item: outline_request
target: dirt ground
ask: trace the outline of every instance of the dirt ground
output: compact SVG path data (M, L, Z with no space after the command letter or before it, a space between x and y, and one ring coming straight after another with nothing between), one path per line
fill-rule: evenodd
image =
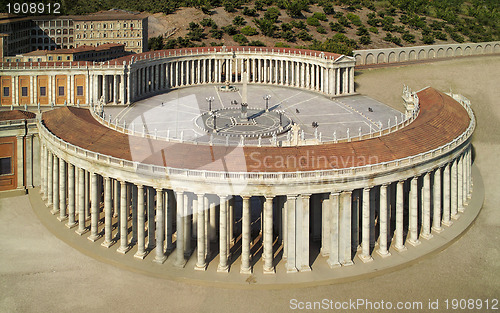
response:
M265 11L256 11L260 15L256 17L245 16L241 13L242 9L232 13L226 12L223 7L214 8L211 15L206 15L199 9L191 8L180 8L172 14L166 15L160 12L149 17L149 37L153 37L162 35L166 32L175 28L176 30L172 38L182 37L187 35L188 31L187 29L190 22L195 22L199 23L203 18L212 18L220 28L232 24L232 20L237 16L241 16L246 20L247 24L258 29L253 20L264 16ZM297 42L287 42L281 38L275 38L267 37L260 34L253 36L247 36L248 41L258 40L262 42L267 46L272 47L278 42L285 43L293 47L307 45L311 43L310 41L303 41L297 38ZM387 32L382 30L380 26L378 34L370 33L372 43L358 47L361 49L373 49L378 48L399 47L393 43L382 40ZM336 22L338 20L331 15L327 15L328 21L320 21L321 26L326 30L327 34L321 34L317 32L315 26L308 26L308 32L314 39L322 41L333 36L335 32L331 31L329 24L331 21ZM232 36L225 34L221 40L213 39L209 33L210 28L205 28L207 38L202 41L209 47L211 42L223 43L228 46L235 45L240 45L233 41ZM416 42L412 44L402 41L405 46L423 45L420 31L415 30L406 25L406 29L411 34L415 35ZM367 23L368 19L367 14L374 12L366 8L364 8L353 13L359 16L366 28L371 27ZM356 35L357 27L353 25L345 28L345 35L351 39L355 39L359 42L360 37ZM307 17L312 16L314 12L323 12L323 8L316 5L310 5L310 12L304 12L304 17L300 19L305 23ZM283 23L290 23L294 18L289 17L285 10L280 10L281 14L278 20L278 27ZM336 12L343 12L345 17L349 12L340 6L334 6ZM457 43L448 37L448 41L436 40L435 44ZM399 20L399 15L394 17L395 21L393 25L398 26L404 25ZM428 25L434 20L440 20L427 17ZM394 33L395 36L402 37L400 33ZM300 30L294 29L296 35ZM253 5L249 5L248 8L253 8ZM197 45L202 42L195 42ZM236 28L241 29L241 25Z
M374 98L400 108L403 82L415 91L428 85L441 90L459 92L471 100L478 124L473 140L477 165L483 175L486 196L482 212L466 234L444 251L409 267L386 275L354 282L317 287L273 290L251 290L227 289L194 285L155 278L124 270L88 257L55 238L35 217L26 197L0 199L0 312L88 312L92 311L121 312L280 312L296 311L290 303L296 301L358 301L362 299L373 302L421 301L424 308L407 310L403 312L429 312L428 302L439 300L439 309L433 312L489 312L485 310L446 310L445 301L452 303L452 299L479 299L492 301L500 298L500 254L498 244L500 237L500 183L499 176L500 134L498 127L500 121L499 88L500 56L464 59L356 72L357 90ZM364 312L372 310L355 309L324 310L331 312Z

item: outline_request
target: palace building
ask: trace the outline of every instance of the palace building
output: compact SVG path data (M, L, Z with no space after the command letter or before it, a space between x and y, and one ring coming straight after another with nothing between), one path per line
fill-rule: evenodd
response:
M385 257L404 251L408 245L417 246L450 226L465 211L472 192L472 169L471 137L475 128L475 119L468 100L459 95L447 94L429 87L417 92L403 89L404 114L400 116L378 104L373 113L388 119L378 123L365 106L362 114L358 112L367 99L356 94L354 88L354 58L331 53L285 48L211 47L148 52L99 63L69 61L1 63L1 106L36 106L39 112L35 121L31 115L0 125L0 129L18 124L30 125L23 134L8 133L9 150L1 156L3 174L15 177L5 189L37 185L49 210L77 233L107 248L142 259L153 253L155 262L162 264L168 257L176 267L184 267L189 260L195 260L195 266L183 270L206 270L209 262L217 262L217 272L235 271L246 274L259 270L272 275L279 267L288 273L310 271L316 262L324 262L336 272L359 261L370 262L375 254ZM371 126L328 126L330 121L349 124L348 117L358 114ZM21 160L14 152L32 155L31 165L21 169L13 160ZM262 261L262 268L253 268L256 256ZM323 256L311 261L312 250ZM281 251L278 259L274 251ZM320 104L321 112L314 111Z
M0 14L0 33L3 48L1 57L11 56L37 50L49 50L77 48L81 46L97 46L109 44L123 44L128 53L141 53L147 51L148 27L148 14L129 12L118 10L110 10L87 15L23 17L5 14Z

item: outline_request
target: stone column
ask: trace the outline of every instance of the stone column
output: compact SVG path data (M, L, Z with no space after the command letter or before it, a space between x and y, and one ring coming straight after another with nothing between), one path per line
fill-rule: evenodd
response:
M137 222L138 224L137 215L137 189L136 185L132 184L129 185L130 190L129 194L131 198L131 202L127 201L129 203L131 203L132 223L132 236L130 241L131 245L132 245L136 244L137 240L137 231L138 227Z
M250 207L250 196L242 196L243 201L242 216L242 248L241 259L242 263L241 266L240 273L245 274L251 274L252 270L250 263L250 251L251 231L250 227L251 222Z
M301 213L301 221L296 224L301 228L301 242L300 251L297 251L297 261L299 261L297 264L298 270L302 272L311 270L309 263L309 228L310 206L310 198L311 194L302 194L301 197L302 202Z
M428 239L432 238L431 230L430 207L431 209L430 188L430 173L425 173L423 182L422 205L422 230L421 235L424 239Z
M78 221L79 226L77 231L75 232L80 235L86 234L87 230L85 226L85 217L84 196L84 188L85 190L84 176L85 174L83 169L79 167L78 172L78 212L79 214Z
M354 77L354 67L350 67L349 72L349 93L353 93L355 92Z
M341 195L342 199L342 205L340 215L341 220L340 229L340 233L341 237L340 239L339 250L341 251L339 259L340 263L345 266L353 265L352 259L351 236L351 229L352 195L352 190L348 191L343 191Z
M173 217L172 198L170 193L169 193L167 189L164 193L164 197L165 199L164 203L165 211L165 249L167 254L171 254L170 253L173 249L172 232L173 234Z
M264 213L264 219L263 246L264 264L263 269L265 274L271 274L275 272L273 265L273 196L265 196Z
M91 234L88 238L89 240L94 242L100 238L98 234L99 209L100 202L98 197L97 174L95 173L90 173L91 179Z
M338 192L332 192L329 197L328 210L329 208L329 217L328 221L329 227L329 242L330 246L329 251L329 257L327 261L330 268L340 267L339 256L339 237L340 229L339 224L340 202L340 197Z
M48 166L48 150L47 148L44 144L41 149L42 153L42 164L41 169L42 185L41 190L42 188L42 199L45 200L47 199L48 187L47 181L48 179L48 172L47 174Z
M385 184L380 186L380 224L379 228L380 232L379 244L379 248L376 252L383 257L389 256L390 254L388 251L387 242L388 244L388 202L387 187L389 187Z
M144 259L146 256L146 240L145 221L144 217L146 212L145 213L144 191L144 187L141 185L137 185L137 251L133 256L139 259Z
M414 246L421 244L418 238L418 177L416 176L411 179L410 195L409 204L409 234L407 242Z
M189 257L191 253L191 220L189 206L190 205L189 201L189 197L187 193L184 193L184 215L183 219L184 225L184 252L186 259L189 259Z
M404 181L397 181L396 200L396 219L395 240L395 244L394 248L400 252L406 250L406 248L403 242L403 234L404 226L403 222L404 216L403 218L404 210Z
M120 246L117 250L117 252L124 254L129 251L130 247L128 243L128 226L127 189L127 182L123 181L120 181L120 206L119 223L120 231L119 229L120 235Z
M331 215L332 207L329 203L330 199L322 201L322 199L318 197L318 200L320 204L321 210L321 245L320 252L322 256L328 256L330 249L330 233Z
M441 170L442 169L438 168L434 171L433 188L433 221L432 230L438 233L442 231L441 222Z
M122 104L129 104L133 101L132 96L134 100L136 97L136 90L137 88L135 84L135 80L136 72L133 73L130 68L129 68L126 81L126 86L125 84L125 80L122 80L122 87L121 85L122 91L122 96L124 97L125 95L125 91L127 95L125 102L125 98L123 98L122 99Z
M52 153L48 151L47 156L47 184L47 206L51 206L53 203L53 159L54 157Z
M450 172L451 164L447 164L444 169L443 176L443 217L442 224L446 226L451 226L452 222L450 218L451 216L451 210L450 177Z
M59 162L59 207L60 207L58 220L63 221L67 219L66 210L66 162L62 159L60 159Z
M364 188L363 191L362 224L362 252L359 256L364 263L368 262L373 261L373 259L370 254L370 188Z
M220 196L220 215L219 219L220 223L219 228L219 247L220 259L219 264L217 270L219 272L229 272L228 260L227 237L228 239L227 232L227 196Z
M152 250L156 245L155 238L155 199L154 201L155 196L155 192L153 188L151 187L146 187L147 197L147 219L148 227L147 225L148 233L147 232L148 240L148 249Z
M50 212L54 215L58 214L60 209L59 206L59 190L59 160L57 156L53 154L53 195L52 199L53 205L53 210Z
M68 221L66 225L68 228L72 228L76 225L75 218L75 167L70 163L68 163L68 212Z
M335 94L338 95L340 94L341 78L341 70L338 66L335 70L336 74L335 73L336 81L336 90Z
M205 234L205 218L204 209L205 211L204 203L204 194L197 194L197 202L198 206L197 211L197 262L195 266L195 270L199 270L206 271L206 262L205 239L206 241Z
M286 262L286 269L288 273L294 272L298 272L297 265L297 244L296 240L297 234L296 228L297 214L297 196L293 195L287 195L287 202L286 200L287 208L287 217L286 215L287 223L286 231L287 233L287 239L285 244L287 253Z
M104 177L104 201L105 223L105 239L101 245L109 249L114 243L112 236L112 218L113 214L112 209L112 203L111 199L112 193L111 183L111 178L107 177Z
M184 267L186 262L184 256L184 225L183 221L184 207L184 191L176 191L177 209L177 229L176 250L176 254L177 258L176 262L176 266L180 267Z
M164 222L163 209L163 190L159 187L156 191L156 250L154 262L161 264L165 262L166 258L164 251L164 230L163 226Z
M458 189L457 192L458 212L464 212L464 208L463 189L463 156L460 156L457 160L457 185Z
M457 171L458 164L458 160L454 160L451 164L451 193L450 191L451 199L451 218L456 219L458 219L459 216L458 211L458 169Z

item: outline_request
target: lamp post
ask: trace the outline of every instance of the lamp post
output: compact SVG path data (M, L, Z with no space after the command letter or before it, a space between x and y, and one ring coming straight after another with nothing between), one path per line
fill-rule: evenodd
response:
M210 96L212 97L207 97L206 100L209 104L209 110L211 113L212 109L212 102L214 99L214 97Z
M266 101L266 112L269 111L268 105L270 98L271 100L271 95L267 95L262 98Z

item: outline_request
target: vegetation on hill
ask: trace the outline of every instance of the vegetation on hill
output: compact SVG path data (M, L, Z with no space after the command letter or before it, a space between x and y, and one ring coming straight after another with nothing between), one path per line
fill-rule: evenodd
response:
M164 40L160 37L150 38L150 49L230 44L247 45L271 45L281 47L290 46L349 54L353 49L385 46L396 46L470 41L474 42L500 40L500 0L386 0L380 1L358 0L166 0L73 0L63 2L63 14L81 14L114 8L155 13L173 14L182 7L193 7L199 9L204 15L203 20L191 22L184 35ZM215 22L217 14L227 14L232 22L219 25Z

